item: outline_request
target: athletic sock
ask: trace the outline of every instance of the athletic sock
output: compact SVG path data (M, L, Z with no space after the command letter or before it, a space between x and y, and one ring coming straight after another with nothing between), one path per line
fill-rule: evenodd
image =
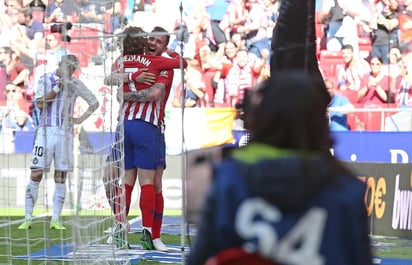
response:
M105 192L106 197L114 215L116 215L116 202L117 204L116 200L118 191L118 184L113 181L110 181L104 184Z
M117 222L125 222L126 218L126 205L125 194L123 194L124 188L117 186L115 186L114 189L115 190L114 195L113 202L114 200L114 213Z
M133 188L134 187L128 184L125 184L125 215L126 219L127 219L129 212L131 204L131 200Z
M52 220L59 220L63 207L65 199L66 191L66 187L65 183L55 183L54 193L53 198L53 209Z
M164 200L162 192L155 194L155 211L152 228L152 237L153 239L160 238L163 215L164 207Z
M155 201L155 192L154 185L152 184L147 184L149 185L144 185L141 187L140 202L140 206L142 217L142 226L145 227L152 227L154 215Z
M36 203L38 197L38 193L40 182L35 182L37 181L30 180L27 186L25 196L25 218L27 219L31 219L32 217L33 210Z

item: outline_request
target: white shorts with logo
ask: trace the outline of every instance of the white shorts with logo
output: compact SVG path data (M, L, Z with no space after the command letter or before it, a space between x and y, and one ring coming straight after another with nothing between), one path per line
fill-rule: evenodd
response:
M47 126L45 127L41 127L37 129L34 145L32 153L31 164L31 168L40 168L46 171L50 170L52 159L54 162L54 166L55 170L62 171L73 171L73 134L69 132L65 132L62 128L54 126Z

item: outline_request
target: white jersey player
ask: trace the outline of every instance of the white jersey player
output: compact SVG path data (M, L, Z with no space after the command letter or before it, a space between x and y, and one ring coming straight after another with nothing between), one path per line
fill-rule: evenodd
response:
M52 219L50 225L50 229L66 229L59 221L65 198L66 190L65 184L67 173L73 170L73 125L81 123L85 120L98 108L99 104L95 95L88 89L84 83L73 76L74 71L78 68L79 62L77 58L73 55L65 55L62 59L56 72L54 73L45 74L39 81L39 85L35 98L36 103L40 110L40 115L39 126L36 133L35 141L32 153L31 166L31 173L30 180L27 186L25 198L26 206L25 221L19 227L19 229L27 229L31 228L32 216L34 206L38 196L39 185L44 171L49 171L53 159L55 171L54 173L55 187L53 198L53 210ZM87 110L79 117L73 117L75 101L77 97L81 97L89 106Z

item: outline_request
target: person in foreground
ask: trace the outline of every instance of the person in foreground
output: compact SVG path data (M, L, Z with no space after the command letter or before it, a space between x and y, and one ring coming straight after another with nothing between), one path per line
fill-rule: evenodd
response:
M53 211L50 225L50 229L62 230L66 229L60 221L60 216L65 199L66 189L66 182L67 173L73 171L73 125L82 123L98 108L99 103L96 97L86 86L83 82L73 76L73 74L79 66L79 61L77 57L69 54L62 57L57 70L53 73L48 73L42 76L39 81L38 89L35 96L35 101L40 110L40 117L39 126L36 132L35 140L31 160L31 176L25 192L25 220L17 229L30 229L32 225L32 217L33 209L38 198L39 186L42 179L44 171L49 171L53 158L55 167L54 177L55 185L53 199ZM82 98L88 105L87 110L79 117L73 117L75 104L77 97Z
M319 89L313 77L302 70L280 70L269 79L251 90L245 98L242 105L245 127L250 131L252 138L251 143L242 149L235 149L214 168L213 180L205 200L201 215L198 233L188 257L188 265L234 264L321 265L372 265L368 220L364 199L366 185L334 158L329 151L333 144L326 116L327 101Z

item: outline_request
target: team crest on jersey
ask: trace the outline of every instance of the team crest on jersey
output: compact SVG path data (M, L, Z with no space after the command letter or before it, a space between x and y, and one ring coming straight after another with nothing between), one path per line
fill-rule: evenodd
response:
M36 157L32 159L32 164L36 165L37 163L38 165L38 161L39 162L37 158Z
M162 71L158 74L161 76L169 77L168 76L168 72L164 70L165 71Z

